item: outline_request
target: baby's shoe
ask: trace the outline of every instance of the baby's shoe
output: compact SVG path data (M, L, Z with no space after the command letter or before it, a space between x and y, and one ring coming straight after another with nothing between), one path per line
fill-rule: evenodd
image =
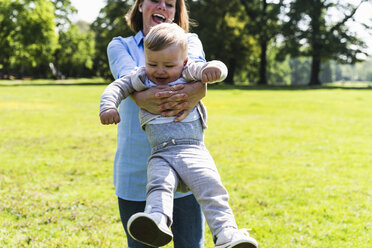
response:
M132 215L128 221L127 228L129 233L132 238L140 242L150 246L158 247L163 246L167 244L171 241L173 237L172 233L167 225L167 220L166 216L160 213L154 213L150 214L144 213L137 213Z
M247 229L240 229L228 228L221 231L221 232L217 234L217 239L216 243L215 248L255 248L259 247L257 242L254 238L250 237Z

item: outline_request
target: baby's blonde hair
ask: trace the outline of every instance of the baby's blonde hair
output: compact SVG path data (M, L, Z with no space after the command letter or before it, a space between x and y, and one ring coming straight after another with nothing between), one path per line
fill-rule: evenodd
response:
M145 48L154 51L159 51L172 45L175 44L179 45L183 52L187 55L187 36L184 30L174 23L161 23L151 28L150 32L146 35L144 43Z

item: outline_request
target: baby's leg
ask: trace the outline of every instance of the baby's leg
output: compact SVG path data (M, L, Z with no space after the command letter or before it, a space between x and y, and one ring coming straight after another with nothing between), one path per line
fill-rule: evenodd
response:
M150 159L148 165L147 173L148 179L147 189L146 204L145 213L161 213L167 216L168 220L168 226L172 225L173 203L174 193L177 187L179 181L177 173L174 170L169 164L168 161L159 155L153 155Z
M201 207L213 235L214 236L218 234L223 228L237 228L237 227L233 213L228 203L228 193L222 183L214 162L209 153L203 145L194 145L180 150L180 154L182 159L175 167L180 177L194 194Z
M216 245L215 248L257 248L257 242L254 238L250 237L248 232L244 229L238 230L233 213L228 203L228 194L222 183L214 162L209 153L203 145L198 146L191 146L187 148L181 149L182 163L178 163L176 167L181 179L185 182L194 194L202 209L212 233Z
M166 160L159 156L152 156L149 161L148 166L148 179L146 205L144 213L137 213L130 218L128 222L128 232L133 238L147 245L156 247L163 246L170 242L173 236L169 228L172 222L173 204L173 195L178 182L178 178L176 173L168 164Z

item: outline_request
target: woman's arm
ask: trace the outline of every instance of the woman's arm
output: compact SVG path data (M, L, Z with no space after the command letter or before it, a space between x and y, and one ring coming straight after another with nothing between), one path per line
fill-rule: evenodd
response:
M109 44L107 48L107 53L110 69L113 76L115 80L125 75L128 75L137 65L136 61L130 53L130 50L128 45L124 40L124 39L120 37L115 37Z
M153 87L147 90L135 93L131 95L132 100L136 103L136 105L154 114L161 114L164 116L179 116L176 120L181 121L191 111L206 94L206 86L200 82L183 85L176 85L171 87L167 86L161 86ZM110 43L107 50L109 61L111 71L115 79L128 74L137 66L136 60L140 59L130 53L128 45L122 38L114 38ZM201 41L196 34L188 34L188 55L190 60L197 61L205 61L205 57Z
M206 84L199 82L192 82L194 83L181 84L170 86L161 86L153 87L145 91L137 92L133 92L132 98L136 103L140 107L152 113L157 114L168 117L174 116L178 116L174 121L180 121L185 118L188 114L199 102L206 94ZM151 98L152 94L156 97ZM148 101L144 100L148 98Z
M152 113L156 114L160 114L164 116L178 116L174 121L180 121L185 118L188 114L199 102L206 94L206 86L200 82L193 83L189 83L184 85L175 85L171 87L167 86L162 86L154 87L148 90L134 93L131 97L139 107L143 108ZM205 62L205 56L202 44L200 40L196 34L188 34L188 58L195 62ZM150 96L155 96L155 98L151 98Z
M189 33L188 36L188 58L193 61L196 62L206 62L205 55L202 44L197 34L193 33Z
M186 95L187 93L188 99L187 104L184 109L179 112L176 114L177 110L171 110L166 113L164 113L164 116L170 116L177 115L177 118L175 118L175 122L177 122L183 120L190 112L200 101L200 100L206 96L206 92L207 88L205 84L199 81L198 82L190 83L186 84L184 90L179 92L185 92Z
M134 37L126 38L116 37L108 44L107 53L111 72L114 78L117 79L126 75L130 74L133 69L138 65L142 65L141 62L145 63L142 48L137 46L137 44L132 44L133 40L129 40ZM153 87L145 91L137 92L130 96L137 106L141 107L154 114L161 114L162 110L169 108L171 108L178 103L182 103L177 106L179 108L184 108L187 97L185 94L179 94L168 101L169 96L173 96L175 92L168 94L172 89L168 86L159 86L157 87ZM178 86L173 89L178 90L183 89L183 86ZM163 103L170 102L170 104L162 105Z

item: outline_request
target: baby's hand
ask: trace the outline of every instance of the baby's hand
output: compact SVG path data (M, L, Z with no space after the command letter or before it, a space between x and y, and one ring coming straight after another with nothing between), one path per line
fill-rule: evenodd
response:
M219 80L221 76L221 70L217 68L213 67L209 67L209 68L204 69L202 73L202 82L204 83L213 82Z
M118 111L115 109L108 109L100 114L100 119L102 124L106 125L115 123L116 124L120 122L120 117Z

